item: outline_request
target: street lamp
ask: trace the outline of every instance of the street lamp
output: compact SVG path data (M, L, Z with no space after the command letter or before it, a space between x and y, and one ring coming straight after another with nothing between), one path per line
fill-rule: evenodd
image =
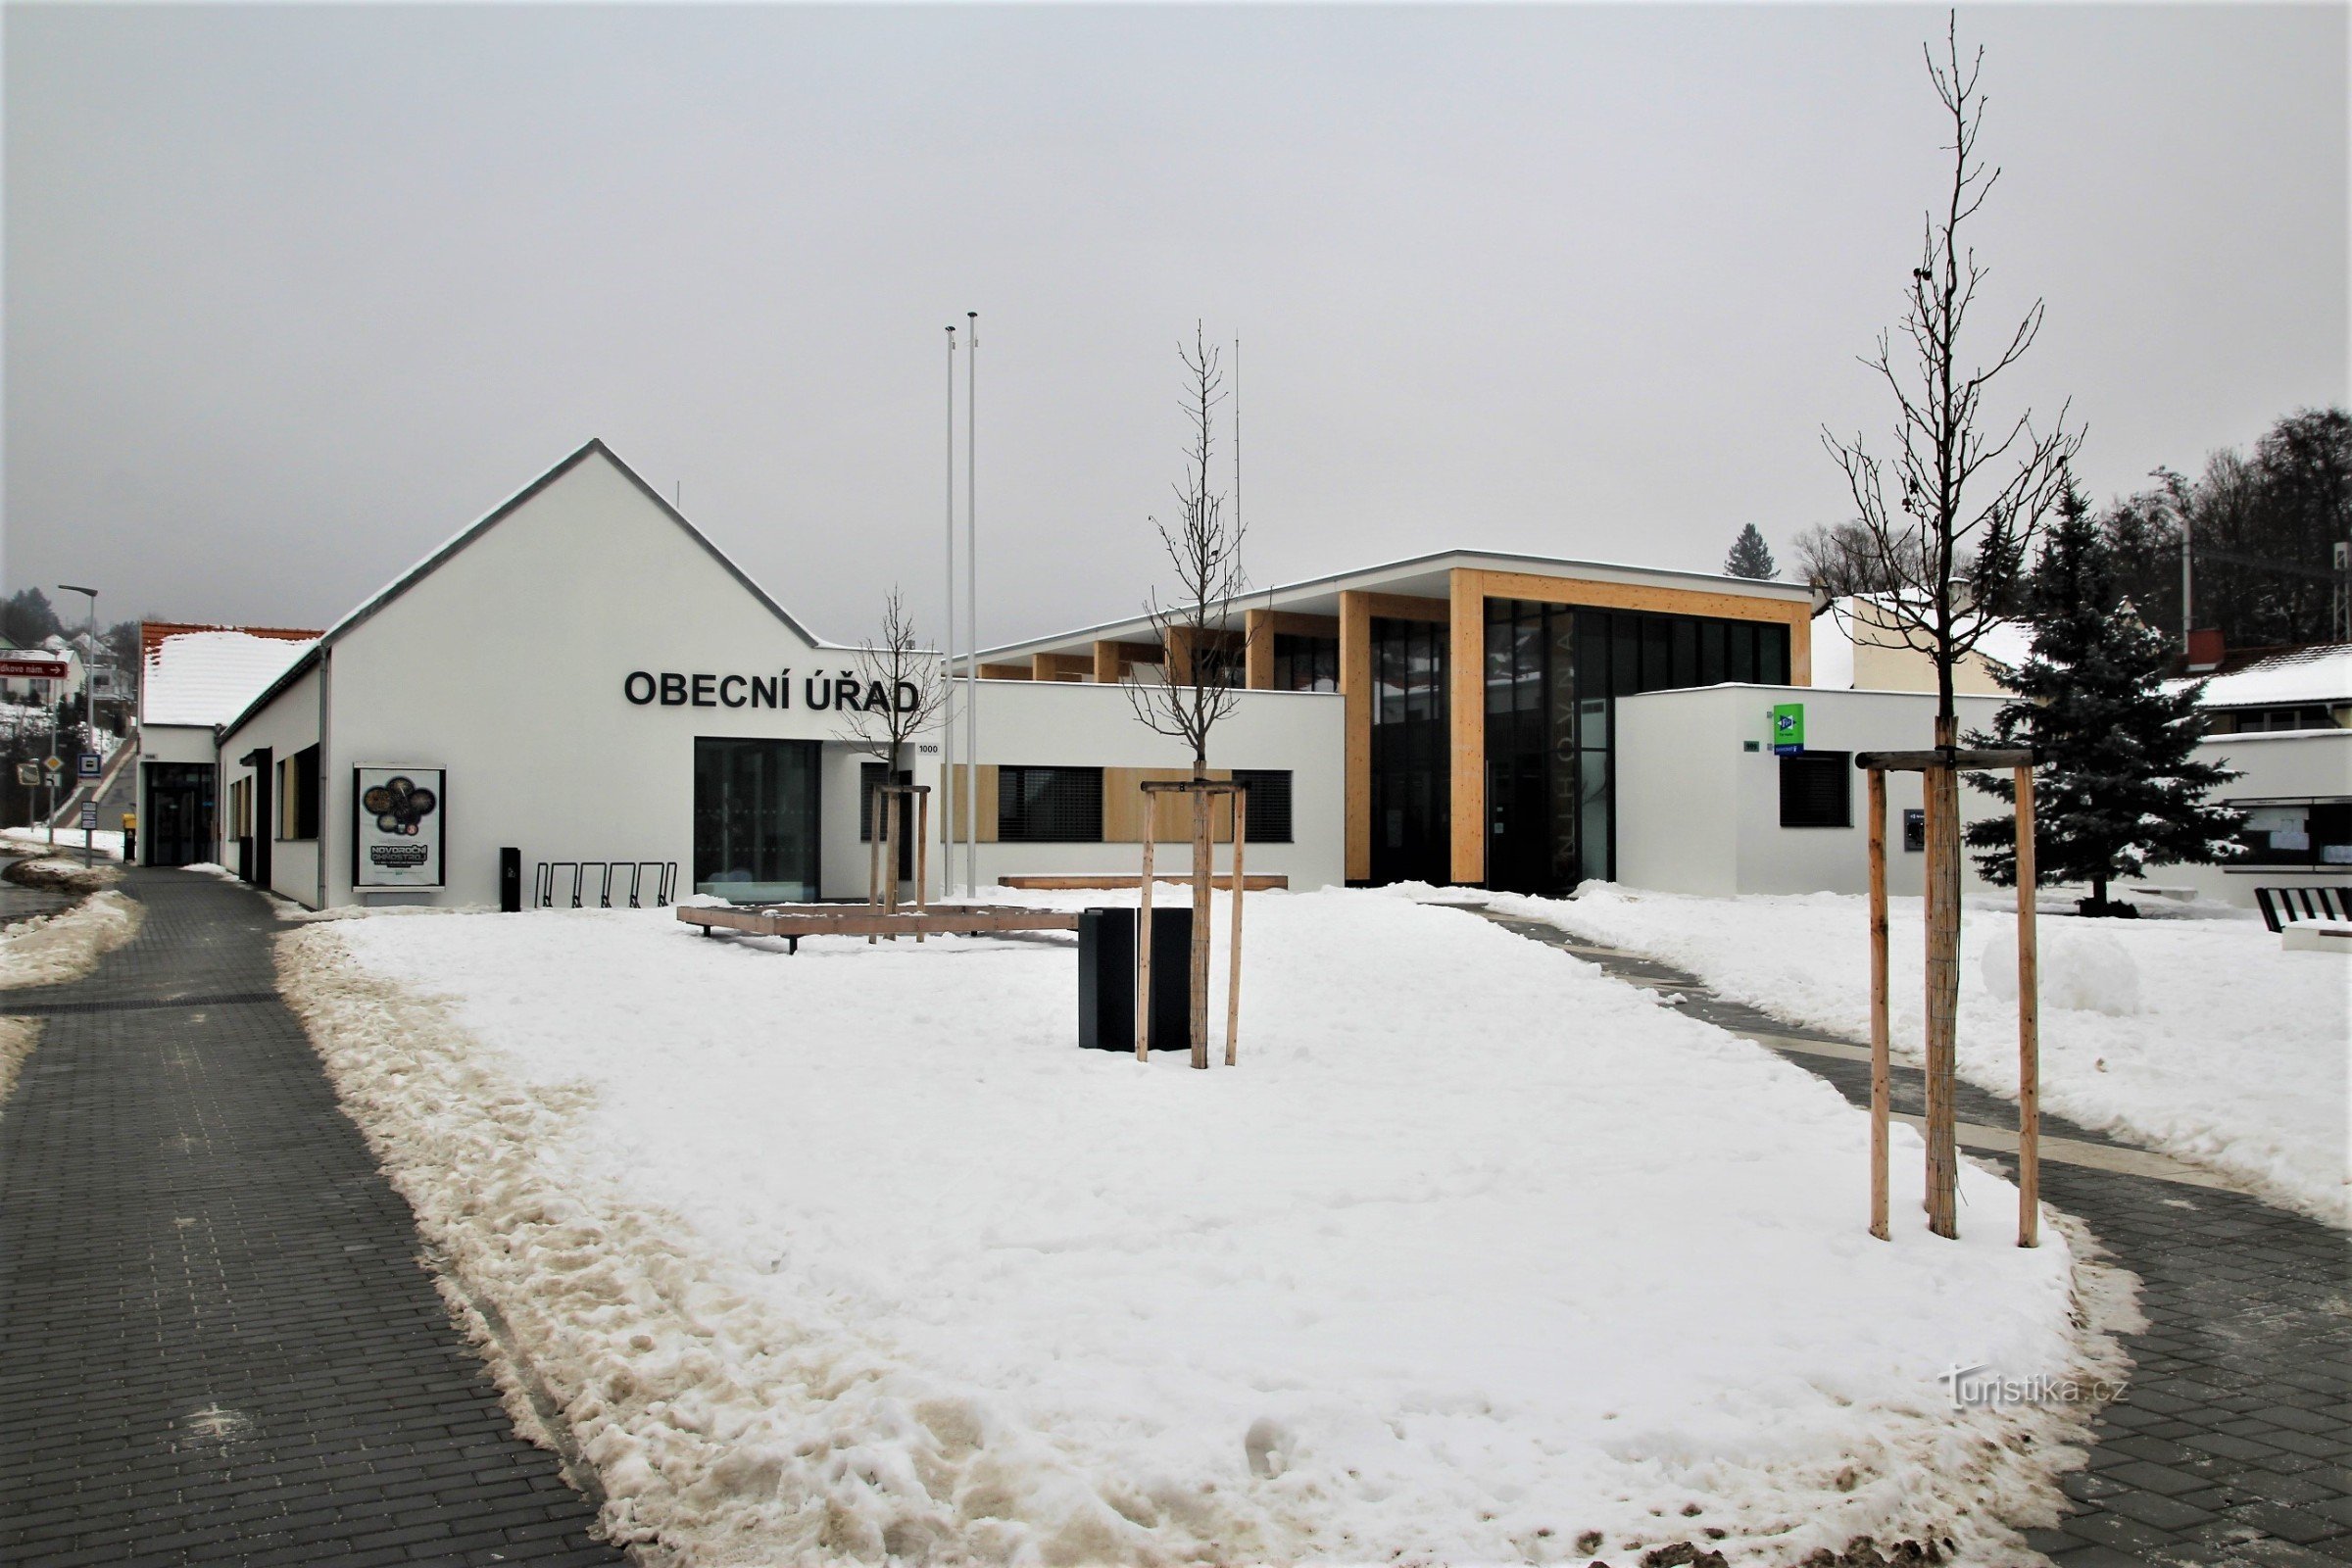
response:
M60 592L73 592L87 595L88 607L84 654L85 719L84 749L94 754L97 749L94 715L94 666L91 662L95 651L95 606L99 591L94 588L60 583ZM85 866L91 862L94 830L85 828ZM98 784L93 780L89 805L93 818L98 797Z

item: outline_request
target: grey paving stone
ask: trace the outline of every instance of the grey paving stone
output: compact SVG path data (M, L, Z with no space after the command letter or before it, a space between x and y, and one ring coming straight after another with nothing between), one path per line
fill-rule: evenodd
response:
M299 1024L275 996L270 945L280 926L256 895L207 876L133 869L122 888L146 907L141 934L76 984L0 993L0 1011L37 1011L44 1031L0 1121L0 1562L127 1562L134 1554L189 1561L407 1562L411 1545L432 1540L443 1557L512 1550L488 1496L531 1499L529 1523L571 1533L589 1561L620 1565L624 1555L588 1538L593 1517L547 1453L515 1438L493 1386L419 1264L414 1221L341 1110Z

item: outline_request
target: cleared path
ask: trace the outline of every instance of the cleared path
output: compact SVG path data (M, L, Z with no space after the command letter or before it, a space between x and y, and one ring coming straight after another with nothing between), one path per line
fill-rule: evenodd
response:
M514 1562L620 1564L628 1559L587 1534L594 1515L548 1453L517 1437L479 1359L458 1332L421 1264L412 1218L337 1103L300 1025L277 997L269 944L278 924L257 894L205 875L133 869L121 886L147 907L141 934L75 985L0 992L0 1012L41 1017L43 1033L0 1117L0 1562L33 1564Z
M2044 1114L2042 1188L2045 1202L2082 1220L2119 1262L2140 1276L2147 1331L2125 1340L2133 1363L2125 1395L2100 1414L2088 1465L2063 1482L2075 1509L2058 1529L2028 1532L2029 1543L2065 1568L2331 1568L2352 1561L2352 1237L2230 1189L2212 1173ZM1684 995L1683 1011L1779 1050L1863 1105L1869 1102L1869 1052L1717 997L1692 976L1646 957L1590 946L1549 925L1485 914L1504 928L1586 958L1633 983ZM1958 1106L1968 1152L2015 1177L2015 1104L1962 1082ZM1924 1075L1894 1066L1893 1109L1914 1118L1924 1109ZM2010 1232L2016 1216L2008 1210L1959 1219Z

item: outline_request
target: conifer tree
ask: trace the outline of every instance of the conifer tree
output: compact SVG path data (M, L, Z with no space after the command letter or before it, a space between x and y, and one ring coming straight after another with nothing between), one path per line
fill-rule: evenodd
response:
M1765 540L1751 521L1743 527L1727 557L1724 568L1725 575L1753 579L1770 579L1777 574L1777 565Z
M2082 496L2070 483L2031 584L2034 629L2030 656L2006 679L2019 698L1997 711L1995 732L1970 736L1972 746L2035 748L2042 760L2035 775L2036 882L2090 882L2093 894L2079 906L2083 914L2132 914L2132 906L2106 900L2110 882L2160 864L2213 862L2237 855L2241 812L2206 799L2210 790L2240 775L2195 758L2203 683L2167 689L2170 641L2137 619L2122 591L2118 562ZM2006 813L1972 824L1965 834L1984 877L2000 885L2015 884L2015 820ZM1971 786L2008 802L2015 798L2009 775L1972 774Z

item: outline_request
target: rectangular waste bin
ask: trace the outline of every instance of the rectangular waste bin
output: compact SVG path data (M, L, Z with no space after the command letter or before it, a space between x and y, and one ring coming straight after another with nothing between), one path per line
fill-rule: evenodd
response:
M1082 911L1079 932L1079 1042L1083 1049L1134 1052L1137 909L1098 906ZM1151 1050L1190 1051L1190 956L1193 911L1187 906L1153 908Z

